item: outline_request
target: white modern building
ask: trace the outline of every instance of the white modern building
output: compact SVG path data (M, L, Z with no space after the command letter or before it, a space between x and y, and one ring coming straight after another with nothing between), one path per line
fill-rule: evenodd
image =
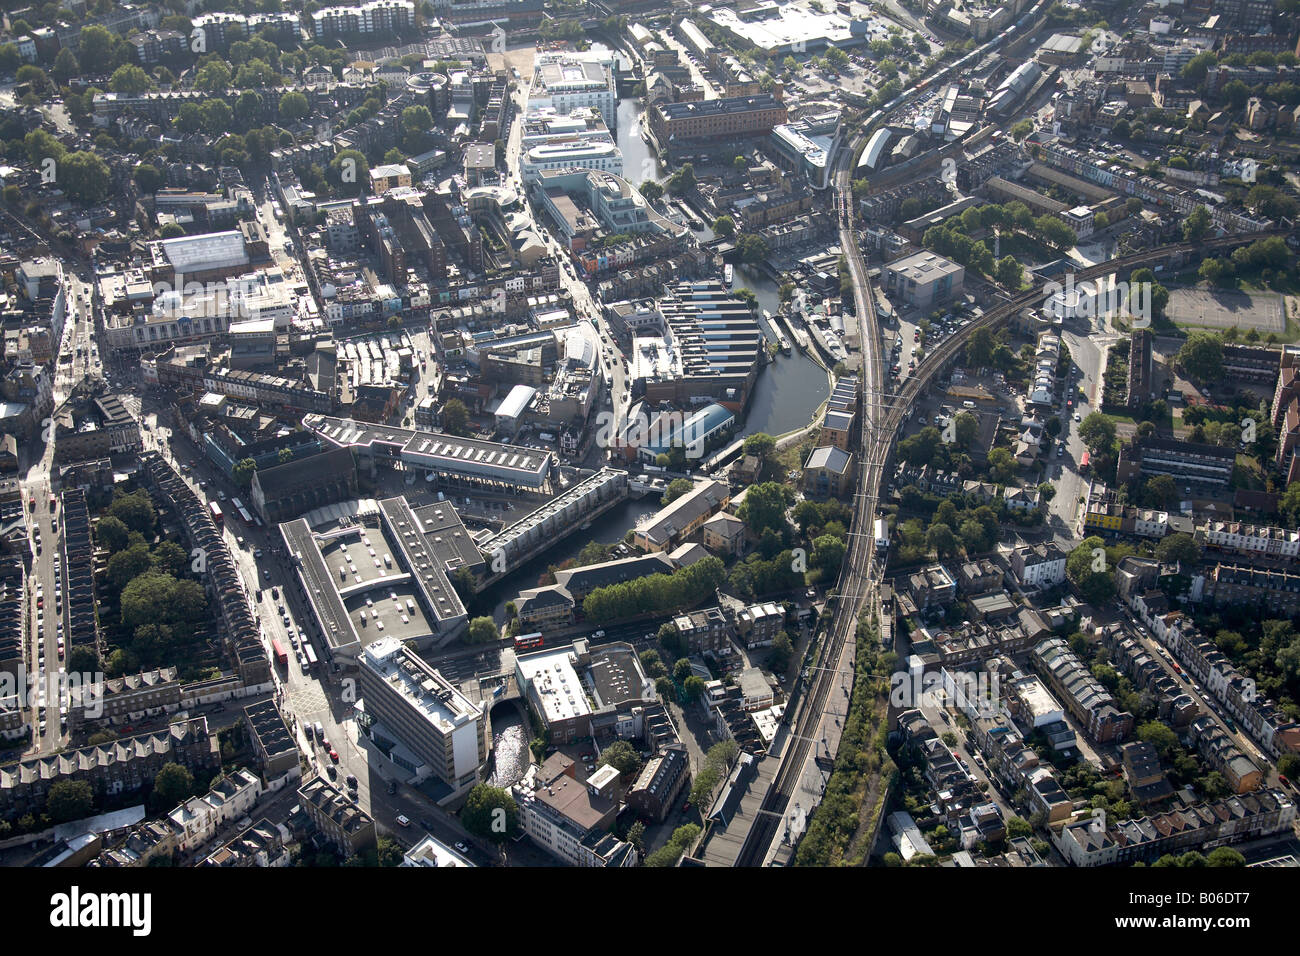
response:
M402 867L454 867L469 868L474 865L431 835L427 835L407 851L403 858Z
M436 670L395 637L382 639L367 646L359 657L358 683L360 722L379 746L390 745L390 758L422 780L432 776L442 781L457 794L479 782L479 769L487 759L487 723L484 709L471 702Z
M614 142L602 142L594 140L574 138L562 141L550 141L529 146L522 152L520 166L523 181L527 186L539 181L543 170L580 169L603 171L622 176L623 168L622 152Z
M617 125L617 97L614 61L610 56L592 53L584 54L567 52L543 54L536 60L527 111L553 109L557 114L566 115L581 107L591 107L599 110L607 128L614 129Z

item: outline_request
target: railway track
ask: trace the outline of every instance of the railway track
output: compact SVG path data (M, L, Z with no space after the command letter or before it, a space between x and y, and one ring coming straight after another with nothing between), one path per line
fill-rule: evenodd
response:
M832 624L787 750L739 854L735 866L761 866L782 823L792 797L798 787L837 673L842 673L844 653L850 634L856 635L859 618L881 579L883 568L872 559L873 521L885 468L892 453L893 443L908 413L935 375L956 356L976 330L997 328L1022 309L1042 304L1044 288L1035 288L986 313L931 352L897 392L884 392L881 334L863 262L850 226L842 229L843 248L853 270L855 298L866 345L863 366L864 405L860 446L864 451L855 511ZM1249 243L1263 238L1286 235L1282 230L1228 236L1196 243L1180 243L1159 247L1080 270L1074 277L1077 283L1158 263L1180 253L1202 253ZM851 165L840 164L835 185L842 194L850 188ZM852 158L854 150L848 147L840 156Z

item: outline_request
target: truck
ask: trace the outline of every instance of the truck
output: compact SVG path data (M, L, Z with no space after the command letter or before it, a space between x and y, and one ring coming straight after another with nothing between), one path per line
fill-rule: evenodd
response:
M876 519L874 528L875 548L877 553L881 554L887 551L889 547L889 538L888 523L886 518L881 517Z

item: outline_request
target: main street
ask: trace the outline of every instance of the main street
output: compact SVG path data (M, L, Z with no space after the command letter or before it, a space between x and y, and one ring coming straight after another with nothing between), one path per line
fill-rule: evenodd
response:
M55 471L53 417L42 420L35 442L19 445L19 473L33 556L28 590L29 686L33 693L27 702L37 738L29 753L54 751L65 742L59 690L65 669L58 652L58 641L66 635L63 570L60 557L60 514L53 490ZM90 297L91 287L71 271L66 271L66 315L60 339L54 346L53 409L63 404L77 383L101 374L97 352L92 345L93 319Z

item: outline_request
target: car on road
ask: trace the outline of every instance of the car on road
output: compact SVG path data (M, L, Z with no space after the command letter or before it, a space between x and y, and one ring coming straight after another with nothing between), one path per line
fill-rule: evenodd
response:
M470 852L470 848L466 844L462 842L457 842L453 845L455 849L463 854L466 854Z
M387 793L390 795L396 794L397 790L397 785L396 781L390 781L387 788Z
M411 821L405 815L399 814L396 818L397 825L404 827L409 827Z
M327 765L326 769L329 777L332 780L337 778L337 772L336 768L332 765Z
M358 781L355 775L349 774L345 777L348 788L356 790L358 787Z
M331 761L335 763L339 762L339 756L336 750L330 748L329 754Z
M1076 411L1073 418L1076 423L1081 422L1081 413Z

